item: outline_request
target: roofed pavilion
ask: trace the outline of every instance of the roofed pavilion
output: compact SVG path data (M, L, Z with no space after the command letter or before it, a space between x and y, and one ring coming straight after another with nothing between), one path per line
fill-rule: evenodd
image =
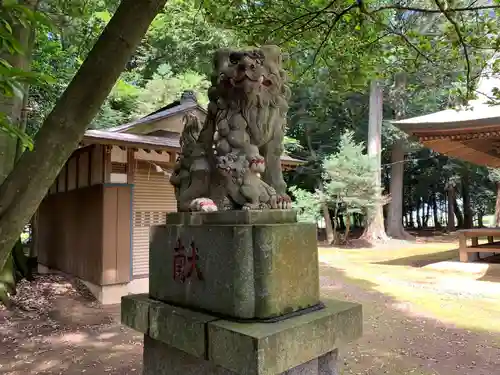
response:
M499 168L500 164L500 105L491 104L494 88L500 88L500 74L494 74L491 69L491 64L500 56L496 56L492 60L480 79L477 90L478 98L469 102L466 108L454 109L449 109L426 115L398 121L391 122L406 133L416 138L426 147L442 154L476 164Z
M469 102L466 108L454 109L449 109L426 115L399 121L393 121L392 123L411 136L418 139L424 146L442 154L479 165L500 168L500 105L492 104L495 88L500 88L500 74L494 74L491 68L494 61L500 56L496 56L490 62L479 82L478 89L478 98ZM499 238L500 228L479 228L477 229L467 229L459 231L459 253L460 261L464 262L481 259L479 253L485 253L489 256L498 254L500 250L500 242L493 241ZM479 237L487 237L488 241L486 244L479 244ZM467 242L471 238L471 247Z

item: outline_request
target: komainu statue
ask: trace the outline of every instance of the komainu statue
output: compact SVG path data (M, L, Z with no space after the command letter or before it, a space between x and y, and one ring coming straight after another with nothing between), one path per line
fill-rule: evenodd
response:
M208 113L202 127L198 118L191 113L184 117L185 126L181 138L181 153L170 181L176 189L179 211L204 211L244 209L289 209L292 203L286 192L286 185L283 178L280 158L284 150L283 145L286 122L287 102L290 92L286 82L286 74L282 68L281 50L276 46L264 46L258 49L242 51L220 50L215 53L213 74L211 78L212 84L208 92L209 100Z

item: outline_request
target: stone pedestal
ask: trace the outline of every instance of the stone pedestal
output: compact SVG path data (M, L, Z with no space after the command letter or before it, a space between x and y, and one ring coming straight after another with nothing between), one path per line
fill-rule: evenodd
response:
M150 295L135 295L122 298L122 322L145 335L144 354L144 375L214 374L269 375L283 374L323 375L336 374L337 348L344 342L358 338L362 332L362 311L360 305L327 299L320 302L318 260L315 225L297 223L295 211L257 211L198 213L176 213L167 215L167 224L154 228L151 234L150 255Z
M167 225L154 227L151 234L150 257L150 279L149 291L151 298L180 306L198 309L238 319L267 319L318 306L320 302L317 242L315 225L296 223L295 211L269 211L265 212L237 211L233 212L191 213L173 213L167 215ZM189 276L181 272L186 266Z

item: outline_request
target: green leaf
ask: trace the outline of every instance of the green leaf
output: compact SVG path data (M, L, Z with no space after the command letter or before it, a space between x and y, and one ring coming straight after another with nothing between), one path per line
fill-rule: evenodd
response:
M18 138L21 142L23 147L28 149L32 151L34 146L32 138L28 136L25 132L16 126L12 125L8 120L4 114L0 113L0 130L9 135L15 138Z
M98 19L104 22L104 23L108 23L111 19L112 15L110 12L106 11L101 11L103 12L98 12L94 13L94 16Z
M11 35L13 31L11 26L7 20L3 19L2 22L4 26Z

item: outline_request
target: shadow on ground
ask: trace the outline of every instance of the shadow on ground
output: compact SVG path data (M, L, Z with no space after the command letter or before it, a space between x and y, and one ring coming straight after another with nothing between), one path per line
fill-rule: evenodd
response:
M36 276L34 283L22 283L14 301L15 305L11 310L0 310L0 372L4 374L87 374L91 375L104 374L132 374L141 372L142 344L142 336L135 333L119 324L119 306L101 307L79 283L58 275Z
M420 254L371 263L377 265L400 266L419 268L430 266L434 270L453 273L462 273L464 277L470 276L479 281L484 281L500 283L500 255L491 256L479 259L480 260L464 263L460 263L458 249L454 249L447 251L442 251Z
M429 253L410 256L378 262L372 264L387 265L407 266L414 267L423 267L435 263L445 261L450 261L458 259L459 254L457 249L446 251L441 251Z
M500 366L500 331L493 332L485 330L461 328L434 318L417 303L393 297L379 291L378 285L367 280L351 278L344 270L337 269L329 265L321 264L321 280L322 292L324 296L356 302L363 304L364 320L364 333L361 339L351 344L342 352L344 360L344 374L399 375L415 374L422 375L491 375L497 373ZM491 322L493 327L500 327L500 317Z

